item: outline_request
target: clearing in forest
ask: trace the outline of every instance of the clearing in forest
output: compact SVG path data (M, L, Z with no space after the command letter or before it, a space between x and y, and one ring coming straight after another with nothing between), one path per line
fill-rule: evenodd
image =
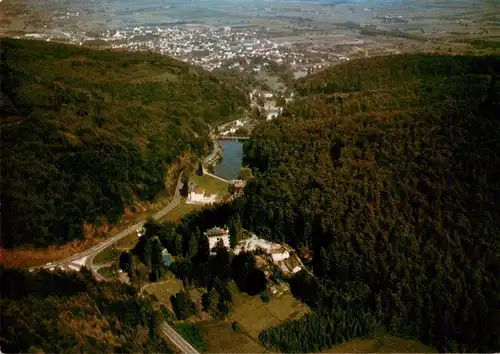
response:
M286 293L278 298L271 297L269 303L264 303L258 295L251 296L238 290L234 282L230 282L229 286L233 299L234 308L226 322L220 322L200 323L201 330L203 332L210 352L265 352L266 350L258 340L258 336L261 331L270 327L275 326L289 319L297 319L310 311L308 307L295 298L290 293ZM241 329L238 331L233 331L231 324L236 321Z

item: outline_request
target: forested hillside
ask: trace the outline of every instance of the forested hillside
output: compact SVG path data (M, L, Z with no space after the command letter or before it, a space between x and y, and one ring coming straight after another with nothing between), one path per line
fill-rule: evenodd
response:
M342 64L297 83L298 98L281 119L256 127L245 147L246 161L260 178L247 184L245 204L235 207L241 214L244 226L271 239L287 242L298 248L307 248L313 252L312 263L315 280L303 274L294 280L296 294L316 310L314 314L263 332L260 337L265 345L287 352L311 352L325 349L332 345L382 329L398 336L417 338L439 350L492 352L500 350L500 184L500 83L500 58L423 55L373 58Z
M309 262L315 277L303 272L291 279L292 292L314 309L313 313L262 332L259 339L268 347L286 352L317 352L352 339L388 332L398 337L415 338L441 351L466 352L492 352L500 350L500 220L498 216L500 197L500 131L499 88L500 58L423 55L375 58L347 63L297 82L297 101L287 108L284 117L257 126L245 146L245 162L253 168L256 177L247 184L243 198L186 216L179 225L169 224L152 232L173 255L184 255L188 259L175 267L177 276L203 284L225 272L209 267L203 260L204 250L201 230L241 220L243 226L266 238L288 243L313 258Z
M36 41L0 39L1 68L0 72L1 92L0 100L1 156L2 247L8 248L22 246L38 247L63 243L83 238L85 224L99 225L116 223L122 216L126 206L134 206L135 201L151 201L165 189L166 175L181 156L203 155L209 148L208 125L232 118L247 105L247 96L239 83L227 77L221 78L171 58L150 53L129 53L93 50L81 47Z
M160 326L164 319L162 313L157 309L154 301L149 298L139 298L133 287L117 283L97 283L88 271L70 274L48 272L30 273L12 269L1 269L1 284L2 288L0 302L2 311L0 337L0 346L5 353L58 353L69 352L106 353L110 352L129 353L146 353L151 352L174 353L160 335Z

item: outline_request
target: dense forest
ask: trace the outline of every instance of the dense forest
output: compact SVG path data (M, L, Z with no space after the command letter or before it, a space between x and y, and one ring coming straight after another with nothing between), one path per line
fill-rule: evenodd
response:
M92 274L84 269L78 273L68 274L44 271L29 273L12 269L1 269L1 296L0 301L2 312L0 333L0 346L5 353L44 353L80 352L97 353L112 352L127 353L152 352L173 353L172 349L160 335L160 326L164 321L164 317L157 307L155 301L148 297L139 298L135 289L131 286L118 283L99 283L93 279Z
M152 201L165 189L168 175L172 186L177 177L170 171L182 156L199 156L207 152L211 145L208 135L210 125L239 115L248 102L243 84L227 75L223 78L171 58L151 53L131 53L96 50L76 46L36 41L0 39L1 70L0 125L2 138L1 159L2 246L7 248L23 246L41 247L83 238L85 224L101 225L115 223L120 220L127 206L134 210L134 201Z
M286 352L316 352L350 339L386 331L399 337L416 338L441 351L491 352L500 350L500 220L498 216L500 197L500 107L499 85L500 58L427 55L376 57L343 64L296 82L297 99L286 108L283 117L257 126L245 146L245 161L256 177L247 184L244 197L233 202L189 215L176 225L170 224L162 228L160 240L169 250L192 258L179 270L202 277L208 267L197 267L196 247L201 230L240 218L242 226L268 239L287 243L312 257L308 263L314 274L301 273L290 280L293 293L314 309L313 313L262 332L259 339L267 346Z
M312 267L316 279L296 279L295 290L317 311L312 315L263 332L260 337L264 344L286 351L314 351L381 328L401 337L415 337L439 350L488 352L500 350L500 221L497 217L500 199L500 106L500 58L424 55L373 58L343 64L298 82L296 88L299 98L285 111L285 117L256 128L252 139L245 145L246 163L253 167L259 179L250 183L245 190L246 202L240 210L244 224L263 236L313 251Z

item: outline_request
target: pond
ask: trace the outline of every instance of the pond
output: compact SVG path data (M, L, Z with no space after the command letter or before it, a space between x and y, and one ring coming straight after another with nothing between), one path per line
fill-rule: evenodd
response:
M223 151L222 160L215 166L214 173L216 175L229 180L238 178L242 165L243 149L243 145L242 141L236 140L221 140L218 142L222 145Z

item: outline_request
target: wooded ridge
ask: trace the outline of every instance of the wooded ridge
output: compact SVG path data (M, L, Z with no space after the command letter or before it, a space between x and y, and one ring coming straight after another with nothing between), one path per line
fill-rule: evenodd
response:
M261 332L260 339L266 346L285 352L317 352L354 338L385 332L401 337L416 338L440 351L493 352L500 350L500 220L497 216L499 208L500 134L499 84L500 58L432 55L413 55L373 58L346 63L296 82L297 99L285 109L283 117L258 125L245 145L244 163L252 167L255 178L247 183L243 199L186 216L178 226L166 225L159 240L173 253L182 248L184 253L198 244L200 231L240 218L243 227L271 240L287 243L313 258L306 263L313 269L314 279L304 271L291 279L292 291L313 309L314 313ZM195 255L192 266L186 267L196 277L203 277L206 272L198 268Z
M2 144L1 154L2 247L42 247L83 238L85 224L101 225L114 224L120 220L127 206L133 207L135 201L153 201L165 188L167 172L180 157L188 154L200 156L207 152L211 145L208 126L234 117L248 104L243 84L235 78L218 76L171 58L151 53L133 53L96 50L71 45L0 38L1 70L1 90L0 103Z

